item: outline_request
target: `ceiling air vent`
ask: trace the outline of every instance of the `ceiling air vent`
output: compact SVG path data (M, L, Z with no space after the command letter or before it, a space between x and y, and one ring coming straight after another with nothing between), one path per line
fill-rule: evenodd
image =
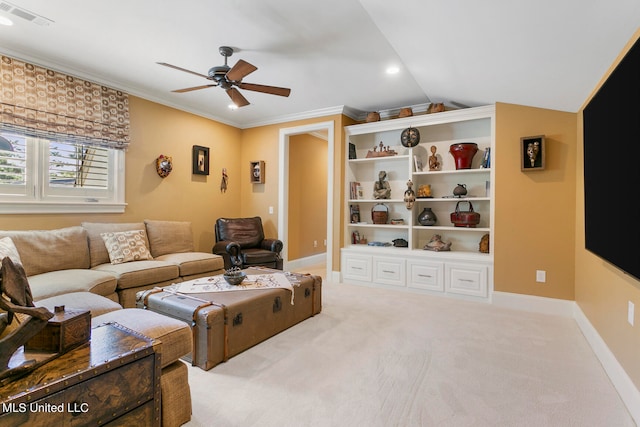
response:
M54 21L24 9L5 1L0 1L0 12L5 12L9 14L13 15L42 26L47 26L55 22Z

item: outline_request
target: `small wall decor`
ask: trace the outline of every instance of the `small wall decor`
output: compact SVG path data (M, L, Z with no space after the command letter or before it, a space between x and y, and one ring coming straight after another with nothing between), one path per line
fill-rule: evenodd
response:
M228 169L224 168L222 170L222 177L220 187L220 191L223 193L225 193L227 189L228 185L228 177L227 170Z
M192 173L200 175L209 175L209 148L201 146L194 145L192 148L192 159L193 163L192 168Z
M545 158L546 152L545 139L544 135L525 137L521 138L521 170L524 171L545 170Z
M166 156L161 154L156 160L156 170L158 174L161 178L165 178L171 173L172 169L172 156Z
M265 181L265 162L260 160L258 161L250 161L250 182L256 184L263 184Z

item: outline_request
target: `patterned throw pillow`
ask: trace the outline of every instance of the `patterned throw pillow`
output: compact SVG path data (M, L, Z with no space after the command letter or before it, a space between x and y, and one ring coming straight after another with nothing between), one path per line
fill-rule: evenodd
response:
M146 245L147 238L145 230L132 230L134 231L106 232L100 234L104 242L109 255L111 264L118 264L133 261L153 259Z
M0 262L3 258L8 257L16 264L22 265L21 259L16 247L13 241L10 237L5 237L0 239Z

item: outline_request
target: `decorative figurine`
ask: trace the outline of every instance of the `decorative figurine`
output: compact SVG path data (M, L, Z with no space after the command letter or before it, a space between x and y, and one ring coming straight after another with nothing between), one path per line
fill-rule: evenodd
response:
M367 153L366 158L386 157L393 156L397 155L398 153L394 150L390 149L389 145L386 148L381 140L378 147L374 147L373 150L369 150Z
M434 234L429 241L424 247L425 250L438 251L450 251L451 246L451 242L446 243L442 241L441 235L437 234Z
M220 187L220 191L223 193L225 193L227 189L228 185L228 177L227 170L228 169L224 168L222 170L222 177Z
M432 198L431 188L430 184L419 185L417 196L419 198Z
M13 354L28 341L45 327L54 314L44 307L35 307L31 291L25 271L21 264L14 263L10 257L2 258L0 273L0 310L2 314L0 318L1 332L13 322L17 313L26 315L15 330L0 339L0 379L10 376L28 372L38 366L35 360L25 360L22 365L10 369L9 363Z
M440 166L441 166L440 162L439 162L436 154L437 148L434 144L430 148L431 153L432 153L428 160L429 160L429 170L432 171L436 171L440 170Z
M529 142L526 149L527 155L530 161L531 167L535 167L535 162L540 148L540 144L537 140L536 142Z
M373 198L376 199L390 199L391 193L390 183L386 179L387 175L386 171L379 171L379 179L374 183L374 187Z
M412 180L408 180L407 183L407 187L408 187L404 194L404 201L408 210L411 210L414 204L416 198L415 193L412 188L413 184Z

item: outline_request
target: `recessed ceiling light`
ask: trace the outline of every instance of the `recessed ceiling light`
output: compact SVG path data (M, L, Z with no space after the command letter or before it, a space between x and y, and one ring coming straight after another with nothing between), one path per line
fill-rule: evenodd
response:
M234 110L238 109L238 106L232 103L228 105L228 108L232 110Z
M2 16L0 16L0 25L11 26L13 25L13 21L6 17Z
M390 66L386 69L386 73L389 74L395 74L399 73L400 69L398 66L392 65L394 66Z

